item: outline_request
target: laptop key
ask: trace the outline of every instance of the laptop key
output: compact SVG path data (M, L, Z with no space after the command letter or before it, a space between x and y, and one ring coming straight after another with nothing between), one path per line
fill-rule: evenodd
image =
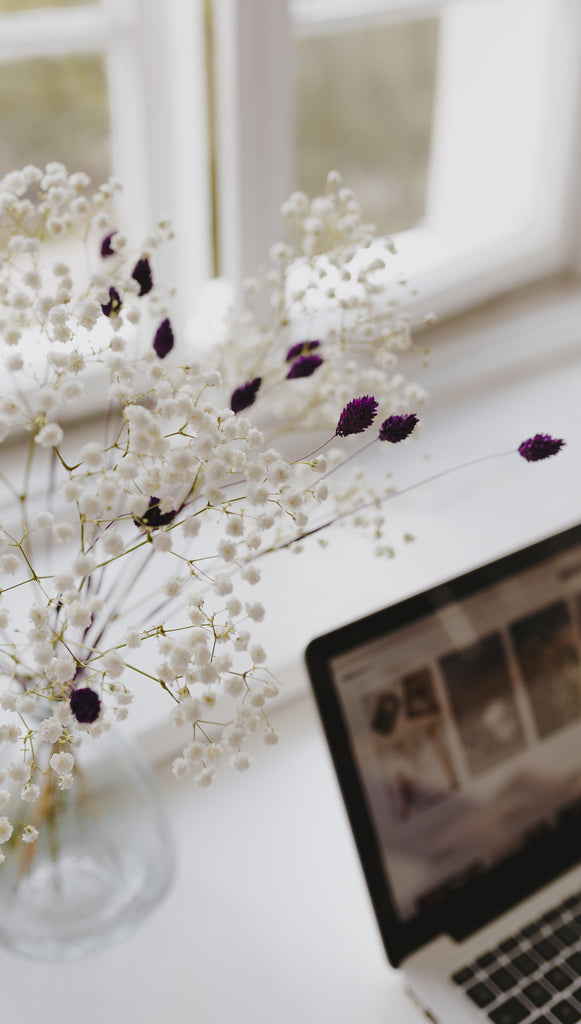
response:
M489 980L502 992L508 991L517 984L517 976L505 967L501 967L493 971L489 976Z
M514 958L511 962L511 965L518 970L520 974L526 977L534 972L538 968L538 963L527 953L521 953Z
M562 1000L561 1002L551 1007L551 1012L560 1023L561 1024L577 1024L577 1022L581 1020L581 1010L577 1009L572 1003L567 1000Z
M544 974L544 979L558 991L562 991L570 986L573 979L571 975L560 967L558 966L552 968Z
M524 1019L530 1015L530 1011L521 1000L513 996L509 1000L490 1011L488 1015L494 1024L520 1024Z
M571 967L576 974L581 977L581 952L576 952L567 957L565 961L567 965Z
M499 944L498 949L502 952L506 954L518 947L518 941L514 937L510 937Z
M451 980L458 985L463 985L473 977L474 977L474 971L469 967L467 966L457 971L451 976Z
M495 962L495 958L494 954L490 951L489 951L476 958L475 963L481 968L485 968L489 966Z
M495 994L491 988L482 982L478 982L465 991L468 996L478 1007L483 1008L493 1002L496 998Z
M538 1008L544 1006L551 998L552 994L540 981L533 981L523 988L522 993L534 1006Z
M559 950L556 944L549 939L543 938L534 944L532 947L533 952L537 954L542 960L549 961L559 954Z
M573 945L577 940L579 936L579 932L573 929L570 925L565 924L555 929L555 936L566 946Z

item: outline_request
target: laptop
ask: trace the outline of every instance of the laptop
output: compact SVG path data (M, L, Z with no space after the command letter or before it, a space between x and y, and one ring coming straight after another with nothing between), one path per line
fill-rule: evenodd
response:
M581 1019L581 525L568 530L313 640L306 651L307 666L387 956L404 974L410 994L431 1019L442 1024L574 1024Z

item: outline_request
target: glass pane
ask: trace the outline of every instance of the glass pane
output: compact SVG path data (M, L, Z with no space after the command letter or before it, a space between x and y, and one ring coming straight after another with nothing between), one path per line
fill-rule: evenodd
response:
M424 215L438 47L438 18L432 18L371 29L299 39L295 42L295 96L297 123L297 187L312 195L321 193L329 169L341 171L346 186L357 190L361 200L365 219L374 223L384 232L391 233L415 226Z
M84 54L59 59L36 59L0 65L0 176L28 164L43 166L48 162L57 161L64 163L70 171L85 171L98 184L111 174L107 90L102 57Z

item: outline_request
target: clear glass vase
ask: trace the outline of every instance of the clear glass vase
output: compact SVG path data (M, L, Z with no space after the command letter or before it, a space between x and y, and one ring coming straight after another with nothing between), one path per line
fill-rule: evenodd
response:
M17 821L11 841L2 846L7 859L0 867L0 944L18 953L44 959L66 959L83 955L125 935L159 903L169 887L175 861L168 826L154 774L132 741L112 728L99 738L87 737L75 754L74 785L68 790L61 790L53 773L44 774L41 796L35 803L10 804L10 820ZM38 829L39 835L34 843L22 843L22 828L28 824ZM46 766L55 748L47 743L44 750L35 750L35 758Z

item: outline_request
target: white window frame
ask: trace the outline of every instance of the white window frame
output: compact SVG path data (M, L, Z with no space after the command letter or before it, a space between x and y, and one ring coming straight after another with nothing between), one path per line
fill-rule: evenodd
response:
M219 208L225 211L220 230L223 274L234 281L251 272L265 255L280 230L279 209L293 182L291 68L291 34L307 37L326 32L338 32L440 14L448 74L439 77L436 106L436 126L451 122L447 147L454 153L462 143L468 153L475 147L480 153L473 193L487 181L487 161L495 157L478 142L478 117L486 117L482 106L471 123L456 116L450 78L464 63L462 49L480 46L482 21L496 21L499 31L517 33L518 26L507 24L504 0L334 0L333 4L318 0L215 0L217 55ZM545 154L534 183L541 215L532 223L481 226L478 231L443 230L455 184L445 189L442 170L446 157L436 139L430 187L430 209L424 225L397 237L404 271L420 292L422 308L434 305L440 317L450 316L531 281L578 268L581 249L581 215L578 187L581 153L581 6L574 0L541 0L542 14L553 35L546 35L546 109L559 112L559 117L547 116L539 131L538 144ZM494 72L496 96L510 88L514 67L507 58ZM476 14L481 22L471 30L465 13Z
M163 272L167 280L176 285L184 305L195 299L212 273L213 261L211 230L209 146L206 61L204 31L204 0L105 0L95 4L0 13L0 63L43 57L54 58L83 53L97 53L104 58L109 98L113 173L125 184L120 210L124 230L137 243L160 217L169 217L175 225L176 237ZM176 314L185 320L184 307Z

